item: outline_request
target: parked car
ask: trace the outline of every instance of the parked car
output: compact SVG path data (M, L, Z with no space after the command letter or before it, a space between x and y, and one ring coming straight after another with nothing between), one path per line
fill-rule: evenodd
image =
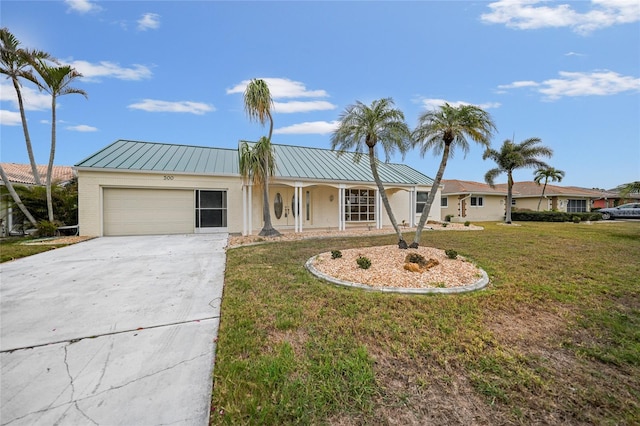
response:
M640 218L640 203L628 203L616 207L608 208L603 208L597 211L602 214L602 219L606 220L610 219L621 218Z

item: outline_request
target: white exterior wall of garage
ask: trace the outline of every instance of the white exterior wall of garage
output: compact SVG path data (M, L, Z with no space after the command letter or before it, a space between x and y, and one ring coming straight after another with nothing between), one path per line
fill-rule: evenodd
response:
M227 216L227 228L215 228L219 231L241 232L242 228L242 183L238 177L203 176L187 174L174 174L113 171L99 171L78 169L79 195L79 225L81 234L90 236L195 233L195 190L217 190L226 191L228 211Z

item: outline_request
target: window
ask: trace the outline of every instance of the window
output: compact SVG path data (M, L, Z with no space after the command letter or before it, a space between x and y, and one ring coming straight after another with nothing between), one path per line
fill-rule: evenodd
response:
M274 212L277 219L279 219L282 217L283 209L283 200L281 195L278 191L275 196L274 203Z
M306 191L306 199L305 203L306 219L308 222L310 219L310 191Z
M516 204L516 199L512 198L511 203L512 206L515 206Z
M196 190L196 228L227 227L227 195L226 191Z
M416 203L416 213L421 214L428 199L428 192L419 191L417 192Z
M569 199L567 202L567 211L568 213L579 212L585 212L587 211L586 206L586 200L579 200Z
M483 205L483 197L470 197L470 205L473 206L478 207L482 207Z
M448 198L446 197L442 197L441 200L441 207L443 208L447 208L448 206Z
M375 221L375 209L376 205L375 200L375 193L373 190L357 189L347 189L345 192L345 201L344 206L345 220L354 222L363 221Z

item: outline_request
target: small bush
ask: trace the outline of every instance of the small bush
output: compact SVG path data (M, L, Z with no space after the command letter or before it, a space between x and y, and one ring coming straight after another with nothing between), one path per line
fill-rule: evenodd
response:
M417 264L421 267L423 268L427 265L427 261L426 258L418 253L409 253L405 258L405 263L412 263Z
M573 216L572 219L573 223L580 223L581 221L581 220L580 216Z
M371 260L368 258L364 256L359 256L356 261L358 265L361 269L369 269L371 265Z
M470 222L470 221L465 221L464 224L464 226L468 227L468 225L469 227L471 223Z
M452 249L448 249L444 251L446 255L449 259L456 259L458 255L457 251Z
M331 253L332 260L333 259L341 258L342 256L342 254L340 250L332 250Z
M451 220L453 216L454 215L449 214L445 216L445 221L447 222L451 222Z
M446 223L445 221L443 224L442 222L442 227L445 227L445 229L448 225L447 221Z
M37 227L37 237L51 237L55 236L56 231L59 225L57 223L51 222L44 220L38 222Z

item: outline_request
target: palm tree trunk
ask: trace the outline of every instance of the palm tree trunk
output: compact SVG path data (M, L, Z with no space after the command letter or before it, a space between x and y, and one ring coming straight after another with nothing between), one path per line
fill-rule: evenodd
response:
M48 218L49 222L54 222L54 216L52 200L52 193L51 189L52 173L54 161L56 145L56 98L55 93L52 97L52 122L51 143L51 147L49 161L47 169L46 184L46 196L47 202Z
M511 213L512 195L513 180L511 171L509 171L508 174L508 184L507 203L506 208L505 223L510 224L512 223Z
M546 178L545 177L545 181L541 195L537 208L537 211L540 211L540 208L541 202L544 197L545 192L547 184L548 179Z
M269 175L267 171L268 169L268 157L265 157L263 161L264 161L265 165L264 170L265 170L265 174L263 182L263 220L264 222L263 227L259 234L261 236L266 236L270 237L275 236L281 236L280 232L275 229L272 224L271 220L269 200Z
M444 146L442 159L431 189L429 193L427 201L424 206L416 230L413 242L410 246L412 248L418 248L421 237L421 233L428 218L429 213L442 179L448 160L450 148L450 143L445 143Z
M399 240L398 245L400 249L407 249L408 246L401 232L391 208L387 195L378 173L376 164L374 148L369 145L369 157L371 170L375 181L380 193L381 198L386 211Z
M32 171L36 185L42 185L42 183L37 168L28 129L23 100L21 93L20 86L18 81L16 77L12 78L14 87L16 91L21 118L26 145Z
M24 205L5 172L2 166L0 164L0 176L14 201L19 208L32 225L35 227L37 226L37 222L35 219Z

